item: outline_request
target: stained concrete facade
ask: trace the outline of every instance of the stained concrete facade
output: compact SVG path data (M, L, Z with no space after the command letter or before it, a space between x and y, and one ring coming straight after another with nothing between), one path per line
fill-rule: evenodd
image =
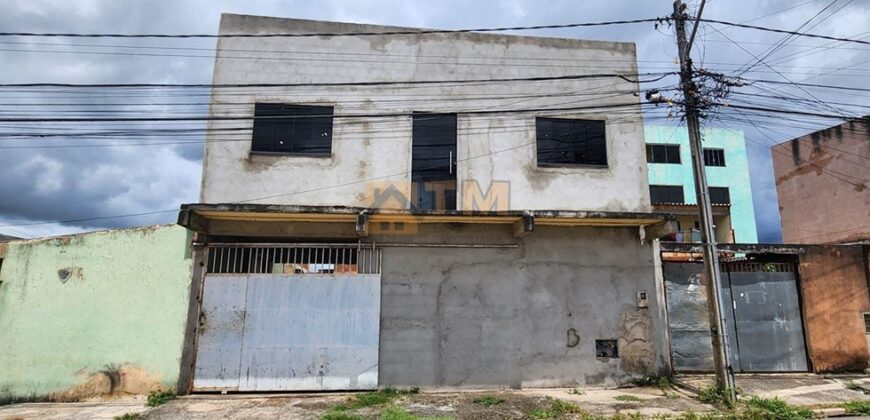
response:
M870 118L864 117L773 146L771 152L775 175L784 243L846 243L870 240L870 177L866 157L870 156Z
M799 257L800 286L803 299L809 356L815 372L864 371L870 361L868 346L867 321L864 314L870 312L870 266L868 262L870 246L809 246L804 254Z
M641 245L635 229L582 227L572 228L542 227L520 241L515 241L508 226L467 225L455 227L433 225L422 227L417 236L406 238L407 242L444 243L487 243L516 244L518 248L445 249L388 247L383 250L380 356L380 383L401 386L492 386L537 387L622 384L639 375L668 373L669 369L667 333L664 303L656 300L654 292L662 287L654 274L654 253L650 242ZM596 339L618 339L619 358L596 358ZM649 307L638 308L637 293L649 292ZM402 238L395 236L374 240L394 242Z
M385 35L219 38L214 77L216 85L264 83L297 85L262 88L214 88L211 113L220 119L210 122L204 161L201 203L183 205L178 222L200 234L198 257L226 242L254 248L259 244L354 243L382 250L378 386L450 386L529 387L622 384L637 376L668 373L669 363L662 288L653 241L672 218L651 212L648 187L634 44L470 33L414 33ZM413 112L457 113L457 209L417 210L398 200L374 206L371 188L411 183ZM256 102L327 105L335 107L330 156L310 157L252 152L251 127ZM605 120L606 167L537 165L536 116ZM417 29L233 15L222 16L220 34L413 32ZM181 390L191 389L201 306L191 298ZM497 185L505 187L507 205L475 209L467 193L472 186L485 196ZM470 83L394 84L400 82L518 79L561 76L561 80ZM597 357L596 340L613 340L618 348L618 357ZM194 288L199 291L208 273L194 274ZM221 141L233 128L233 141ZM363 81L372 85L339 85Z
M343 116L382 114L409 114L417 111L458 113L457 159L458 209L471 209L471 203L463 199L463 189L474 183L485 193L494 182L509 182L509 205L500 209L650 211L640 105L634 76L637 72L635 44L475 33L444 33L436 34L252 38L219 38L214 74L214 84L318 84L312 87L220 88L213 90L211 116L243 119L211 122L205 149L201 203L248 202L278 204L370 206L372 184L411 182L411 115L369 118ZM250 139L255 102L285 103L335 106L331 157L306 157L252 153ZM607 167L539 167L536 163L535 116L606 120ZM417 29L226 14L222 15L220 34L325 33L412 31ZM565 80L409 85L334 86L329 83L509 79L582 75L589 77ZM507 110L496 114L470 112ZM547 112L541 109L574 108ZM244 131L219 131L240 128Z
M179 226L169 225L98 232L51 238L8 242L0 246L0 396L51 396L58 399L75 399L112 393L143 393L162 388L174 388L178 379L191 274L190 237L187 230Z
M709 128L702 131L703 148L723 149L725 157L725 166L706 166L709 187L728 187L731 203L726 212L724 208L714 208L714 222L716 226L716 240L721 243L756 243L758 240L746 146L743 132L739 130ZM695 214L679 215L680 231L690 231L698 219L696 204L697 200L688 135L686 127L645 126L645 144L661 144L678 145L680 149L681 164L648 163L649 184L679 186L683 188L686 204L693 205L689 212Z

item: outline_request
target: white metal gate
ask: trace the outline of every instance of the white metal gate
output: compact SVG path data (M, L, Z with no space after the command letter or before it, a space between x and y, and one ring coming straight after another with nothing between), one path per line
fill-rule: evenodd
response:
M210 247L203 290L194 379L194 390L272 391L303 390L356 390L377 388L378 379L378 355L380 304L380 250L354 245L223 245Z

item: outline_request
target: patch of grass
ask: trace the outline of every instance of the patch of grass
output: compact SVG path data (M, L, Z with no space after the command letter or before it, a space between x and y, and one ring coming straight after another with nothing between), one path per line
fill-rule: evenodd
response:
M139 413L126 413L120 416L116 416L112 419L117 420L133 420L141 418Z
M345 412L340 410L336 410L332 409L334 410L329 411L320 417L320 420L363 420L364 418L359 415Z
M841 403L840 407L844 408L848 414L859 414L870 415L870 401L850 401L850 402Z
M420 388L416 387L405 390L399 390L388 387L373 392L359 393L349 398L346 402L335 405L328 412L321 416L321 420L358 420L364 417L348 412L362 408L388 404L401 395L410 395L420 393Z
M409 413L400 407L391 407L384 410L381 414L381 419L384 420L445 420L452 419L449 417L422 417Z
M548 397L546 398L549 403L549 408L538 408L528 413L529 416L534 419L556 419L568 414L577 414L582 418L586 418L590 415L583 411L580 407L573 403Z
M569 391L570 394L577 395L584 395L586 394L584 390L575 387L570 390Z
M491 395L486 395L473 399L472 402L476 404L481 405L488 408L494 405L500 404L505 401L503 398L499 398Z
M146 405L150 407L156 407L164 404L176 398L175 392L171 390L165 391L154 391L150 392L148 396Z
M800 420L813 418L814 414L811 410L805 408L793 407L779 399L767 399L754 396L746 401L746 410L741 413L741 417L757 419L784 420Z
M623 402L638 402L642 401L642 399L632 395L619 395L613 398L615 399L615 400Z

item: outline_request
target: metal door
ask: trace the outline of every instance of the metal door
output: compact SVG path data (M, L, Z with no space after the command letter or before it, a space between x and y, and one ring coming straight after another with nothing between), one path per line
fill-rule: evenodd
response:
M795 371L807 371L808 368L801 314L795 275L790 264L772 263L768 264L750 263L726 264L730 281L737 332L736 337L740 356L739 365L741 371L752 372Z
M685 372L702 372L714 370L707 300L706 280L703 276L704 266L700 263L664 263L663 268L666 287L667 305L673 360L675 370ZM732 349L737 348L731 299L727 276L723 275L721 287L722 295L722 308L727 321L725 326L727 339ZM732 350L731 357L731 366L739 366L739 353Z
M194 376L194 388L200 390L238 390L239 383L241 348L244 328L247 285L247 275L206 275L203 293L203 300L199 319L197 352Z
M372 389L377 388L380 292L380 275L330 276L290 276L266 274L254 274L249 276L244 335L241 356L241 391L308 390L349 390Z
M754 263L727 263L722 265L722 308L727 339L731 349L731 367L738 372L779 372L807 371L808 367L798 292L793 264L780 263ZM701 263L680 263L663 263L674 369L678 371L713 371L713 364L705 284L702 278L703 267Z
M268 247L237 246L211 249L204 283L193 390L274 391L364 390L377 388L380 305L380 252L374 249L332 249L308 246L304 248L283 245Z

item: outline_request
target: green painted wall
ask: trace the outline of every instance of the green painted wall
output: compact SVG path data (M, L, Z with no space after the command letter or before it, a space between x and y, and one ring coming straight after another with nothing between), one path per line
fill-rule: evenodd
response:
M708 186L721 187L728 187L732 205L730 209L732 229L735 233L735 240L739 243L757 243L758 239L745 141L742 131L722 129L702 129L703 147L724 149L726 166L722 167L706 167ZM692 204L696 204L696 197L687 131L685 127L645 126L645 143L650 144L680 144L681 164L670 164L648 163L649 185L682 185L686 202Z
M8 243L0 275L0 394L26 395L30 394L43 395L52 393L74 397L105 393L113 388L120 392L143 393L158 387L174 387L178 377L191 278L190 238L186 229L173 225L106 231L70 236ZM58 270L69 269L71 274L65 284L61 282Z

